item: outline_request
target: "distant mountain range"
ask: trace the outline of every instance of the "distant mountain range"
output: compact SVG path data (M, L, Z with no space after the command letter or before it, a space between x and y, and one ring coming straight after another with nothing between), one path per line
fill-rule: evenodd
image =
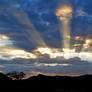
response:
M57 76L52 76L54 77L48 76L40 75L32 77L28 79L21 81L12 81L12 82L9 80L13 80L5 75L1 74L0 75L0 83L2 82L1 80L7 80L7 83L6 84L10 83L10 84L6 86L12 86L10 87L15 88L19 90L26 90L24 89L32 91L30 90L37 90L35 89L34 88L34 87L37 88L38 91L43 92L44 90L50 92L89 92L89 90L92 90L91 88L91 84L88 84L92 82L92 75L86 75L78 77L74 77L62 76L63 77Z

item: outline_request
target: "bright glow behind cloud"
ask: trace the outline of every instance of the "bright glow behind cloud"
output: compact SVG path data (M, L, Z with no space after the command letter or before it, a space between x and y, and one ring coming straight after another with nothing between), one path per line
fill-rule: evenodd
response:
M36 57L34 54L27 52L21 49L19 49L13 48L15 49L11 48L9 49L4 49L0 51L0 59L7 60L18 59L16 58L25 59L35 59Z
M72 13L73 11L71 7L72 6L66 5L63 6L56 10L56 16L58 16L58 17L61 21L65 21L65 22L69 21L72 17Z
M61 49L50 48L46 47L48 48L41 47L37 49L36 48L35 53L39 52L37 53L41 54L45 55L45 54L49 55L50 58L57 58L57 60L60 56L60 58L69 59L78 57L79 58L84 61L92 62L92 53L90 52L76 52L75 49L70 50L72 49L63 49L61 52Z
M10 51L11 59L19 58L28 59L35 59L36 57L37 56L33 54L25 51L23 50L17 50L19 49Z
M8 36L2 35L0 35L0 47L8 45L13 45L13 43Z
M10 60L19 58L20 59L38 59L40 54L44 56L43 58L44 58L46 54L52 59L53 59L57 58L55 59L62 58L67 59L74 58L78 57L79 58L82 60L90 62L92 62L92 53L88 51L88 52L83 51L81 52L76 52L76 49L60 49L45 47L39 47L31 52L28 52L22 49L17 48L13 46L13 41L11 41L9 37L4 35L2 35L1 37L0 35L0 40L1 40L0 44L3 44L3 48L1 45L0 48L1 48L0 53L0 59L5 60ZM88 45L91 41L88 39L85 40L86 45L88 42ZM9 44L6 42L10 42ZM54 66L53 64L52 66Z
M24 50L17 48L13 46L13 41L11 40L10 39L8 36L4 35L0 35L0 50L1 48L0 53L0 59L5 60L10 60L19 58L24 59L33 59L37 57L33 54Z

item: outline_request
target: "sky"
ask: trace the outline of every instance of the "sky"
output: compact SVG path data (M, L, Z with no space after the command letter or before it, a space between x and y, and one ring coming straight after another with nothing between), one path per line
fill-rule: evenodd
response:
M0 55L0 62L1 66L0 71L7 73L13 71L21 71L29 73L30 72L32 73L37 72L49 74L49 73L56 74L71 74L69 75L76 74L74 75L81 74L92 74L91 69L92 71L91 65L92 61L91 54L90 55L88 54L92 52L92 2L91 0L0 0L0 50L1 48ZM55 55L61 51L62 51L62 42L61 44L63 34L60 35L60 30L62 30L61 22L58 18L55 13L56 9L64 5L69 5L71 6L73 11L72 14L72 18L70 21L71 40L70 45L71 45L71 49L76 48L77 53L78 52L86 52L86 54L82 56L78 57L70 58L67 60L63 58L57 57L59 58L51 58L47 55L50 53L51 56ZM49 53L45 52L43 56L42 52L44 52L43 50L38 56L37 48L42 47L47 47L51 48L55 48L55 53L53 52L49 52ZM37 57L39 56L40 58Z
M1 10L1 22L3 22L2 27L6 28L10 28L6 30L10 32L13 32L14 35L10 35L12 39L16 41L17 46L22 47L27 49L31 49L33 47L29 46L28 47L28 43L26 43L27 38L29 40L27 37L24 37L24 33L25 35L27 32L21 22L20 24L17 18L16 20L16 15L14 15L10 14L10 10L14 12L16 8L16 11L20 12L19 8L20 9L21 8L26 14L25 16L31 21L35 28L40 34L42 38L46 41L48 45L55 47L59 47L61 45L56 45L56 43L53 43L54 40L55 42L56 40L57 44L61 44L59 43L60 39L59 31L60 29L59 24L60 24L58 19L57 18L55 14L55 9L58 8L60 2L61 4L66 2L64 1L69 1L69 2L72 6L74 10L73 15L71 26L72 34L70 34L74 36L76 35L80 35L87 36L91 33L90 29L91 29L92 16L90 15L92 14L91 7L92 1L88 0L64 0L50 0L52 1L44 0L21 0L23 1L18 0L14 1L10 0L9 1L5 0L1 0L1 8L5 8L9 7L11 9L9 10L5 10L7 9ZM17 32L20 33L18 32L23 33L20 35L18 35ZM85 32L81 31L85 29ZM22 41L20 42L18 44L18 41ZM6 13L6 16L3 14ZM25 26L28 24L24 24ZM13 27L14 32L12 29ZM82 14L83 16L80 15ZM15 29L16 27L16 30L14 30ZM8 12L8 16L7 14ZM28 28L27 26L26 28ZM5 32L4 30L3 32ZM22 35L23 34L23 38ZM11 30L10 29L11 28Z

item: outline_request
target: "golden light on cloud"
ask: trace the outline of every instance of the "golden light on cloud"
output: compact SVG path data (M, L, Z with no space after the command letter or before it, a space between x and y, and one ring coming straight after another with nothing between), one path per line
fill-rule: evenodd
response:
M10 50L9 48L4 49L4 47L0 52L0 56L1 58L0 59L8 60L17 59L17 58L22 59L36 59L38 57L34 54L21 49L13 48L11 46Z
M28 59L36 59L37 58L36 55L35 55L32 53L22 50L18 49L20 50L16 49L18 50L13 50L9 51L9 55L12 56L9 58L13 59L17 58Z
M64 56L63 55L63 53L59 52L58 49L46 47L44 48L45 47L41 47L37 48L34 52L37 52L44 55L44 54L48 54L50 58L55 58Z
M79 36L75 36L74 40L75 38L75 40L79 40L83 41L85 39L83 37Z
M76 52L75 51L75 49L67 49L63 48L63 52L66 53Z
M78 47L82 46L82 44L74 44L74 47Z
M11 40L10 39L8 36L4 35L0 35L0 50L1 48L0 53L0 59L6 60L10 60L18 58L25 59L33 59L37 58L35 54L34 56L34 54L21 49L17 48L13 46L13 41Z
M68 49L63 49L63 51L59 50L61 49L50 48L46 47L48 48L41 47L36 50L34 51L36 52L40 52L38 53L45 55L43 54L48 54L50 58L56 58L60 57L63 58L64 57L66 59L72 58L74 53L75 56L75 49L70 49L72 50Z
M92 62L92 53L90 52L76 52L76 50L74 49L63 49L61 52L61 49L50 48L46 47L48 48L40 47L38 48L34 51L34 53L39 52L39 54L45 55L45 54L49 55L49 56L52 60L54 58L58 59L58 57L66 59L76 58L76 57L80 58L80 59L85 61Z
M86 44L91 44L92 43L92 39L86 39Z
M67 21L71 19L72 17L72 11L73 13L72 7L68 5L65 5L61 7L56 10L56 12L55 12L57 17L62 21Z
M7 45L13 45L12 39L11 41L10 38L8 36L0 34L0 47L7 46L5 45L9 46Z
M0 34L0 39L2 39L9 40L10 38L8 36Z
M85 38L85 43L83 45L83 49L81 50L85 51L85 50L90 48L90 45L92 45L92 39L88 38L86 40Z

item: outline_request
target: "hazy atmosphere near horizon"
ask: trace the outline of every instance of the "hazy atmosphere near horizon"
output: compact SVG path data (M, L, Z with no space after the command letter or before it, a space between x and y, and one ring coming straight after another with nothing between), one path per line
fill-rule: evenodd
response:
M92 0L0 0L0 72L1 72L5 74L13 71L22 72L23 72L30 75L44 74L49 75L75 75L92 74Z

